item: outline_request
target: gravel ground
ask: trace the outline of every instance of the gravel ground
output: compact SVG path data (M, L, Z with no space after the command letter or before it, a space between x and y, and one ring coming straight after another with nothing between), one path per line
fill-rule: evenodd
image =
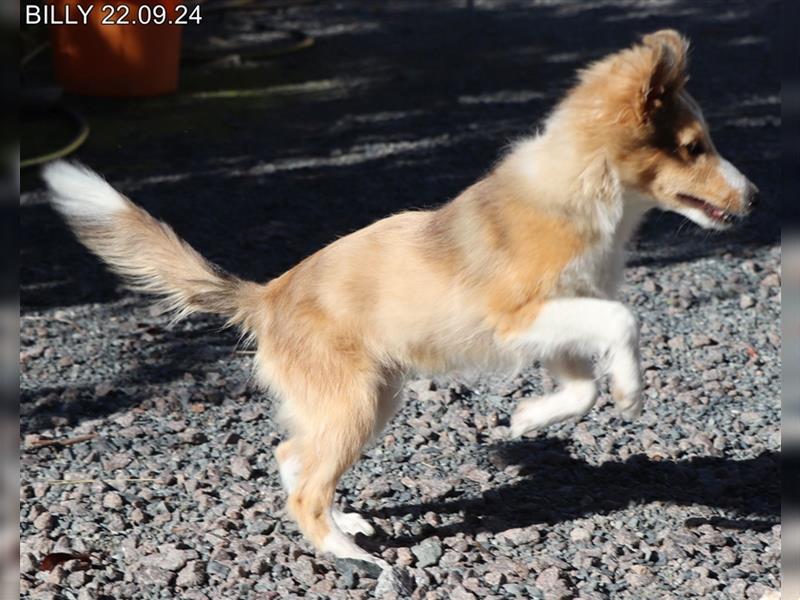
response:
M506 141L531 129L562 91L575 67L656 27L677 26L694 38L692 89L705 107L719 148L760 186L766 201L757 215L737 231L711 236L669 214L651 217L633 244L623 297L640 318L647 390L643 416L633 424L619 420L605 396L580 423L565 423L519 441L508 441L508 416L519 399L551 390L552 383L536 364L514 376L459 376L410 381L407 403L381 438L340 484L340 502L368 516L378 533L362 544L398 567L384 575L314 554L285 516L273 449L280 441L272 403L250 380L250 358L215 318L196 317L172 327L142 297L126 291L75 243L49 209L33 176L23 178L21 364L21 591L29 598L391 598L759 598L780 585L780 241L777 221L779 78L769 52L778 6L771 2L548 2L528 3L393 3L390 9L348 3L229 15L220 30L232 38L252 39L266 23L300 27L317 36L317 48L272 62L228 62L187 68L179 96L133 103L73 99L93 120L94 134L79 156L175 227L205 254L238 274L266 280L333 238L395 210L442 202L485 171ZM210 96L208 90L236 88L249 93ZM78 440L70 445L42 445L41 439Z

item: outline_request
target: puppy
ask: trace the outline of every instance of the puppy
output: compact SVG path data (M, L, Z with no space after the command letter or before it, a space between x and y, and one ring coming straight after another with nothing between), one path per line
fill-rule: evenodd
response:
M54 204L84 244L137 289L161 296L178 319L197 311L221 314L256 342L255 367L258 380L281 400L281 417L291 435L276 450L290 513L315 547L339 557L383 562L358 547L352 535L374 533L362 516L340 512L332 505L338 480L399 408L403 381L408 374L513 366L539 358L560 382L559 392L521 402L510 422L515 436L589 412L598 395L592 358L600 355L618 408L625 417L637 417L642 405L637 323L630 309L614 299L623 268L623 247L650 208L678 212L704 228L721 230L748 214L756 200L757 188L717 153L698 105L685 89L688 42L676 31L665 30L646 35L638 44L600 60L581 72L577 83L552 112L540 133L515 145L488 175L436 210L399 213L338 240L265 285L241 280L209 263L173 232L85 167L58 161L43 170Z

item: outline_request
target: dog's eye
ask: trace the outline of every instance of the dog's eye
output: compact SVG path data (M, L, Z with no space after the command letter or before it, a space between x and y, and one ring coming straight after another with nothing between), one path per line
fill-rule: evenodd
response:
M696 140L686 144L684 147L685 150L690 157L696 157L701 155L705 152L705 148L702 142Z

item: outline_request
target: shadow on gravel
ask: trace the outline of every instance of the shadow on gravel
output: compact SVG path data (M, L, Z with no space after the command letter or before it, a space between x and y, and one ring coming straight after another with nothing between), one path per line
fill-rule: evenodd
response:
M498 533L508 529L539 524L554 524L594 514L605 514L636 504L655 502L687 506L699 505L724 511L729 516L688 518L682 525L694 527L707 523L723 529L744 530L768 529L780 521L780 453L768 451L753 459L739 460L721 457L697 457L681 461L653 460L643 455L635 455L622 462L609 462L596 466L570 456L567 444L562 440L546 438L497 446L490 450L493 464L500 466L517 465L522 468L520 482L487 491L480 496L445 499L426 503L398 505L374 511L374 515L384 517L403 515L420 516L429 511L441 514L462 513L464 521L436 528L425 525L420 536L375 540L382 546L408 546L433 535L445 537L461 532L473 535L483 531Z
M99 392L96 385L65 385L61 386L42 386L32 390L20 389L20 434L24 435L67 424L73 425L83 420L103 417L111 413L124 411L141 404L151 394L140 386L134 391L130 388L126 389L116 386L108 392Z
M192 327L161 327L144 322L118 333L118 341L123 343L133 340L128 346L136 349L125 353L125 370L100 383L82 384L67 380L62 385L41 385L31 388L21 387L20 392L20 430L24 435L59 425L74 425L86 419L96 419L140 405L144 402L170 394L175 397L175 409L186 409L189 403L219 404L224 398L228 386L235 386L249 378L246 367L237 375L224 377L218 372L227 364L242 359L236 353L243 348L235 331L210 324L214 320L208 319L208 326L194 323ZM90 359L77 366L88 370L102 365L102 360L95 366ZM220 382L209 386L206 380L212 376ZM164 385L174 386L166 391Z

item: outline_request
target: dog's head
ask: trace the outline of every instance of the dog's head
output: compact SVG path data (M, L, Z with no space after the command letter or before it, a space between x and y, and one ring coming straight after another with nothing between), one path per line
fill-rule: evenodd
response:
M738 218L746 216L757 202L758 189L716 150L699 105L685 89L688 41L675 30L662 30L645 36L640 43L606 58L585 70L575 91L576 106L588 121L584 125L601 144L606 155L613 165L624 189L651 198L660 208L682 214L704 228L725 229Z

